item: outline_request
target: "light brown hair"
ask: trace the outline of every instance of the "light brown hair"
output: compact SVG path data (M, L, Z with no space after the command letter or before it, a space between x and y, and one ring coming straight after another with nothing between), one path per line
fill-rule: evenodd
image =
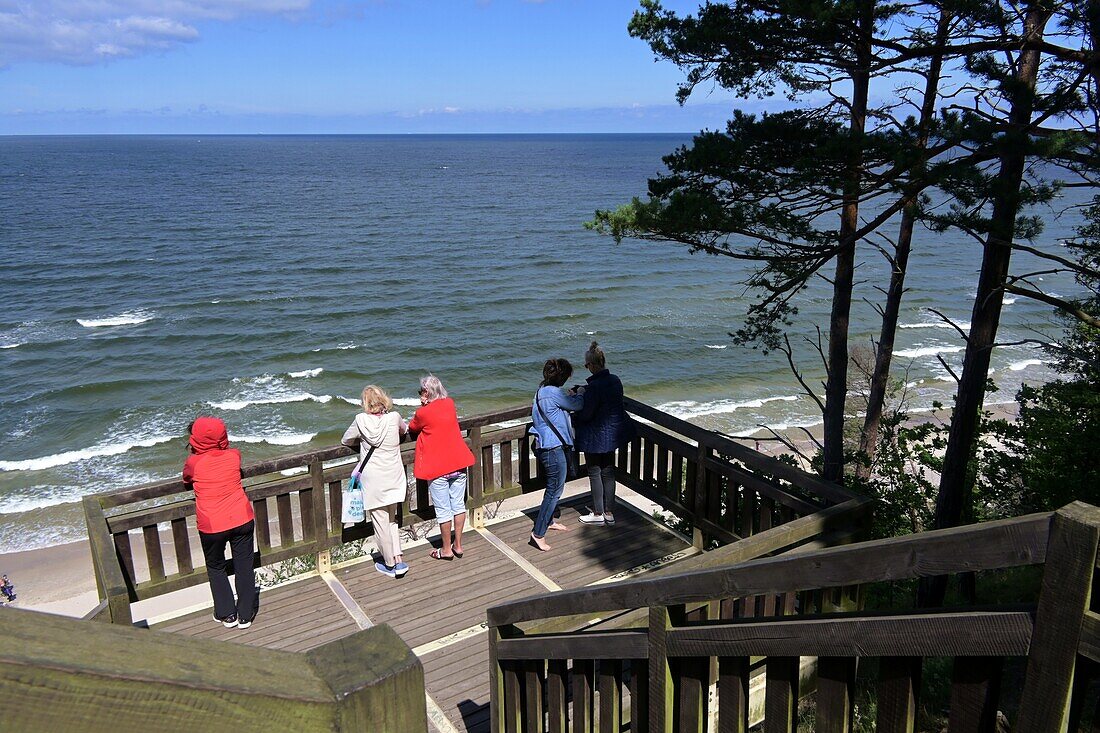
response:
M586 366L591 366L597 371L606 368L606 363L605 354L596 341L592 341L584 356Z

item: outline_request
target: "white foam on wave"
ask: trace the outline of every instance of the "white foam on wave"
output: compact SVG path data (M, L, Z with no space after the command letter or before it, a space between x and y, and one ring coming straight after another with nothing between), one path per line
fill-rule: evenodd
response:
M970 322L960 322L953 325L949 323L941 321L935 322L923 322L908 324L900 324L899 327L903 329L938 328L942 328L953 329L955 325L966 332L970 329Z
M709 349L718 349L716 350L726 349L728 345L719 345L705 344L705 347Z
M780 432L796 428L808 428L823 424L823 419L816 419L812 420L789 422L784 422L767 425L758 429L756 433L766 429L770 429L775 431Z
M391 399L394 405L403 406L411 406L420 407L421 405L419 398L409 398L400 397ZM362 401L360 398L340 397L340 399L350 404L358 406L362 406Z
M9 461L0 461L0 471L25 471L42 470L68 464L75 463L93 458L120 455L135 448L150 447L172 440L177 436L158 436L133 441L109 443L102 443L83 449L64 452L38 458Z
M5 496L0 502L0 515L21 513L63 504L79 502L87 492L87 487L74 486L38 485L18 492L12 495Z
M297 445L310 442L316 437L317 433L290 433L288 434L262 435L258 436L238 435L230 435L230 442L247 443L251 444L260 443L265 443L284 446Z
M1003 305L1011 305L1017 302L1017 297L1009 297L1005 296L1002 301Z
M112 316L99 319L77 319L77 323L86 328L112 327L114 326L135 325L144 323L155 318L155 314L147 311L140 310L124 312L116 316Z
M908 358L916 358L940 354L953 353L957 353L963 351L965 347L961 346L947 346L939 345L937 346L923 347L892 352L894 356Z
M799 400L797 394L754 399L745 401L719 400L701 403L690 400L668 402L658 405L657 409L664 411L683 419L707 415L731 413L741 409L758 408L768 403L781 401L788 402Z
M238 411L253 405L283 404L307 401L317 402L323 404L332 400L332 395L316 395L309 393L290 393L292 394L266 396L253 399L229 400L208 403L215 408L230 411Z
M22 343L13 343L7 344L0 345L0 349L11 349L16 348L23 345Z
M1021 371L1031 366L1036 366L1045 363L1041 360L1037 359L1027 359L1010 364L1007 368L1013 371Z
M308 378L315 377L321 374L325 370L322 368L316 368L294 372L288 372L287 375L292 378Z

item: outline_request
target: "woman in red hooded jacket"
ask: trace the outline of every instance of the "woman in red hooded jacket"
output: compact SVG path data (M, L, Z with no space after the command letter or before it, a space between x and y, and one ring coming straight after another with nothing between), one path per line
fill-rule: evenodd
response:
M254 565L254 511L241 483L241 456L238 450L230 448L225 423L216 417L199 417L189 426L191 455L186 461L183 471L184 485L195 493L197 526L206 564L214 605L214 619L227 627L249 628L256 613L256 599ZM227 542L231 548L237 597L235 601L225 568L225 551Z

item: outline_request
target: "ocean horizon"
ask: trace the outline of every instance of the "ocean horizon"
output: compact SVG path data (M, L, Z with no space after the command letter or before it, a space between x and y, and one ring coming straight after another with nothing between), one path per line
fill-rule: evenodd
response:
M465 415L529 402L547 357L570 358L583 382L583 351L597 339L629 395L708 428L739 435L821 423L815 405L798 387L783 359L731 343L753 295L744 293L745 262L690 253L678 245L613 241L583 228L596 209L615 207L645 193L647 180L662 170L661 157L691 140L691 134L475 134L2 136L0 154L7 175L0 179L0 294L7 305L0 326L0 553L81 540L85 536L79 498L88 493L177 476L186 456L185 426L199 413L222 416L247 462L333 444L354 417L363 385L382 385L406 417L417 407L417 379L428 371L439 375ZM958 368L964 346L957 332L930 312L934 307L966 328L982 250L962 234L916 233L895 353L894 374L915 411L951 403L955 384L938 359ZM1063 328L1046 305L1007 296L997 347L991 375L999 388L986 403L1010 402L1022 382L1045 382L1055 375L1036 342L1056 338ZM826 282L814 282L801 297L793 334L810 338L828 327L830 292ZM863 247L856 296L875 301L888 272L880 255ZM880 326L872 304L856 299L851 319L851 345L869 347ZM1044 242L1069 237L1078 220L1049 210ZM824 378L807 344L795 338L809 384ZM1072 278L1049 279L1043 284L1064 295L1078 292Z

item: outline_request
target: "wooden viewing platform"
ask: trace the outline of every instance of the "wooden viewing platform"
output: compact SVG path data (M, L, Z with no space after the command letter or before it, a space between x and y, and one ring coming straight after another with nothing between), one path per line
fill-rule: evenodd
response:
M1005 704L1023 732L1075 728L1100 657L1100 609L1091 593L1100 541L1100 510L1078 503L1049 514L863 543L871 502L848 490L628 398L627 409L638 421L638 437L616 454L616 477L629 491L678 515L692 536L680 536L624 503L613 527L582 527L575 519L584 494L562 505L570 532L551 534L552 552L542 554L527 544L532 511L495 514L503 501L543 489L531 448L529 405L459 421L477 461L470 471L465 557L451 562L429 559L426 544L405 544L410 573L399 581L380 575L363 556L333 565L333 550L371 535L369 522L345 529L340 522L341 488L352 467L344 446L248 465L243 472L257 518L257 565L266 568L292 559L304 573L261 592L257 622L247 630L222 628L207 606L136 629L132 604L207 583L194 528L194 501L175 480L85 497L84 505L101 604L82 621L17 611L0 613L0 692L7 702L4 721L16 730L209 730L524 731L740 731L763 720L766 733L794 733L798 697L814 693L816 731L852 731L857 670L866 659L876 675L877 731L914 732L924 657L945 657L952 663L950 730L993 732ZM889 613L862 611L864 592L931 575L977 574L983 578L1030 566L1037 568L1036 604L977 608L897 609ZM398 517L407 528L434 517L425 482L416 482ZM408 445L402 459L410 470L414 447Z
M377 573L368 557L350 561L327 572L297 579L260 593L260 610L255 624L247 630L227 629L212 621L210 608L153 625L153 629L291 651L306 651L375 624L388 623L410 647L423 664L429 720L442 733L489 730L488 650L486 608L503 602L552 591L620 580L699 554L695 547L621 502L614 527L587 527L576 521L587 496L562 505L562 518L573 530L552 533L553 551L544 554L526 543L537 508L466 533L462 560L439 561L426 556L430 546L424 542L405 548L411 572L398 581Z

